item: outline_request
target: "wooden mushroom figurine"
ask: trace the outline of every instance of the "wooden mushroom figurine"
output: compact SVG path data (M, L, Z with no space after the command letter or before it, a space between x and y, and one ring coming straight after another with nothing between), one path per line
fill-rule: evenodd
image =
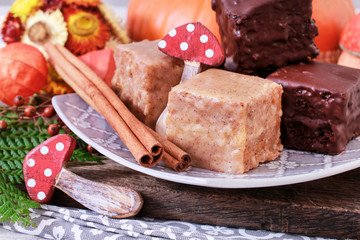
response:
M224 60L224 51L219 42L212 32L199 22L194 23L189 23L176 28L172 30L161 40L159 42L158 46L161 51L170 56L184 60L185 65L182 77L181 82L192 77L201 71L201 64L205 64L211 66L220 66Z
M224 60L224 51L219 42L212 32L199 22L185 24L172 30L161 40L159 42L158 46L161 51L170 56L184 60L185 65L180 83L192 77L200 72L202 68L202 63L211 66L218 66L222 64ZM165 129L166 125L165 122L167 115L167 107L162 113L159 118L156 125L156 131L165 137L166 137Z
M360 69L360 13L356 15L345 25L340 38L340 46L343 51L340 56L338 60L338 64L346 66Z
M114 218L124 218L136 215L142 207L143 201L141 195L137 192L129 188L103 184L91 181L83 178L71 172L64 167L69 160L75 147L76 142L73 137L65 134L59 134L47 140L29 152L24 159L23 168L25 182L27 190L31 199L40 203L45 203L49 202L54 192L55 187L59 188L71 197L86 207L99 213Z

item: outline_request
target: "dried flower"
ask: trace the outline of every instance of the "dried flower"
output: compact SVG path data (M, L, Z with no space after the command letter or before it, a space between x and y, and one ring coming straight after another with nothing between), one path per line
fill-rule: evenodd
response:
M3 41L8 44L22 40L21 39L21 37L24 31L24 28L19 17L14 17L12 13L9 12L6 19L3 24L2 30L1 32Z
M64 45L67 39L68 35L66 24L62 14L59 9L51 13L46 13L40 10L29 18L26 23L25 33L21 41L35 47L39 49L44 55L47 59L47 54L43 47L43 43L50 42L56 44Z
M98 8L103 17L110 26L114 35L117 37L120 43L128 43L130 42L130 38L129 38L125 29L121 24L121 20L117 19L114 15L110 8L109 8L103 4L99 4Z
M63 4L63 0L44 0L44 2L40 9L45 12L50 12L50 13L58 9L62 9L61 8Z
M71 5L69 4L74 4L78 6L92 7L96 7L97 5L101 4L101 0L63 0L64 2L65 3Z
M16 0L13 4L10 10L14 17L19 17L23 23L25 22L28 17L39 9L43 2L43 0Z
M65 45L69 50L78 55L86 53L90 51L96 50L104 48L105 44L109 39L111 35L111 31L110 27L106 24L105 20L101 17L100 13L94 9L91 11L88 10L86 11L73 5L72 6L63 8L64 18L68 25L68 31L69 33L68 40Z
M55 95L57 95L69 93L73 92L73 91L62 79L55 70L49 63L48 65L48 70L49 68L48 75L47 84L43 87L42 91L48 93Z

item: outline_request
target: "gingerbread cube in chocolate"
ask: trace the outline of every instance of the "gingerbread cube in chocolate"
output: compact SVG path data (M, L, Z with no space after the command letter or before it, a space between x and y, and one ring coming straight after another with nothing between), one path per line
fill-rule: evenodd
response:
M232 71L244 73L251 73L270 70L280 67L292 62L301 61L306 61L317 56L319 52L315 45L314 40L318 33L317 27L312 19L312 0L212 0L212 4L213 8L216 12L217 21L219 25L222 43L225 53L225 69Z
M282 104L283 109L282 126L282 142L285 147L328 154L337 154L343 151L350 140L360 135L360 70L333 64L323 63L314 61L313 63L291 65L284 67L269 75L267 79L271 80L282 85L284 89Z
M170 57L158 50L158 41L143 41L141 42L118 45L115 51L116 71L112 80L112 87L121 99L133 113L136 117L150 127L154 129L157 120L163 110L166 106L169 92L173 86L177 85L180 81L183 69L183 61Z

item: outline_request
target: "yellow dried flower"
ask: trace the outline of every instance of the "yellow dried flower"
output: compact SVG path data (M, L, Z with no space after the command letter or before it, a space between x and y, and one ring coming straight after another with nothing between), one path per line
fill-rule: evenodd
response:
M115 17L113 13L110 8L104 5L105 4L100 4L98 7L99 11L110 26L114 35L119 39L120 43L128 43L130 42L130 38L128 36L124 26L122 26L121 21Z
M57 95L69 93L73 92L72 88L69 87L62 79L57 73L53 67L49 64L48 63L48 68L49 70L47 84L43 87L42 92L51 93L49 94Z
M19 17L23 23L25 22L28 17L39 9L43 3L43 0L16 0L13 4L10 10L10 11L14 16L15 17Z

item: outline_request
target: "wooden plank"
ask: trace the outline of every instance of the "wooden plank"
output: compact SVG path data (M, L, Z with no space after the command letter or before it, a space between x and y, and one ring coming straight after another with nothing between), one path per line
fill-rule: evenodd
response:
M200 187L169 182L136 172L110 160L104 165L80 166L68 166L71 171L91 180L129 187L141 193L144 199L144 205L138 216L142 216L166 219L187 221L195 223L206 224L290 233L321 237L338 238L360 238L360 192L357 188L360 184L360 169L355 170L335 176L311 182L278 187L249 189L221 189ZM59 191L56 191L51 204L62 206L83 207Z

